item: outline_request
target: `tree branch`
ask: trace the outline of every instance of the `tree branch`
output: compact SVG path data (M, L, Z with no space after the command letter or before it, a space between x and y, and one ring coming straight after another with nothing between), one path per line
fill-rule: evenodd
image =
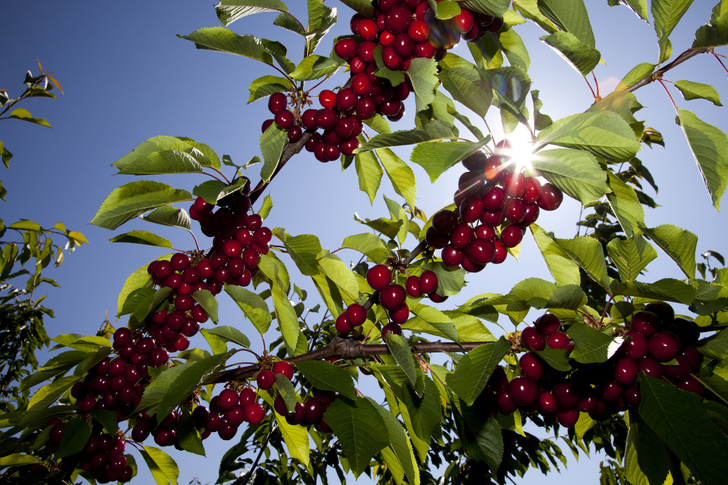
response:
M637 83L627 88L627 92L632 92L661 78L665 73L693 57L702 53L709 52L707 48L694 49L690 48L683 52L679 55L671 62L666 65L662 68L647 76Z

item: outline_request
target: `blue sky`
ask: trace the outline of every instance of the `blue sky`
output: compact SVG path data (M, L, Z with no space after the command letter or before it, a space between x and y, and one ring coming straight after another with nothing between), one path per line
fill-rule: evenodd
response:
M46 118L55 128L49 129L17 121L2 121L0 139L15 156L1 177L9 196L0 206L0 216L7 222L21 217L49 226L61 221L70 229L83 232L90 242L68 257L61 267L47 273L61 284L61 289L47 289L47 304L57 316L46 324L50 335L72 332L93 335L108 313L113 323L118 293L127 275L164 251L142 246L112 244L107 240L117 233L88 224L108 193L133 178L115 175L111 164L148 138L159 135L189 136L242 163L257 154L261 122L269 116L264 101L246 105L249 82L274 71L253 60L195 49L191 42L176 38L202 27L219 26L212 3L191 1L101 2L79 0L72 2L4 2L0 44L4 49L0 85L14 95L20 94L25 70L38 74L36 59L61 82L65 93L56 101L37 99L22 105L36 116ZM275 204L266 225L283 227L291 234L317 233L324 247L336 249L346 235L367 230L353 220L354 213L371 218L388 215L380 197L372 207L364 193L358 191L354 167L342 172L336 163L322 164L304 152L291 162L267 191ZM714 210L666 95L657 84L638 90L638 98L645 107L636 116L665 135L667 148L645 149L639 156L652 172L661 190L657 198L662 207L646 213L647 226L673 223L699 235L698 254L710 248L725 254L726 216ZM604 95L638 62L657 62L655 30L624 7L607 8L607 1L588 2L598 47L605 62L595 70ZM533 89L539 89L544 111L555 119L586 109L593 100L583 79L537 38L543 33L530 25L517 27L531 52ZM549 278L544 263L530 239L525 239L520 258L470 277L462 299L483 292L507 292L516 282L531 276ZM418 204L428 215L450 202L460 170L454 168L433 185L417 165ZM668 74L668 79L716 83L723 101L727 100L726 73L711 56L701 55ZM296 36L271 25L273 15L263 14L243 19L232 26L238 33L250 33L285 42L294 61L301 60ZM708 21L714 1L697 0L671 37L675 54L690 46L695 28ZM214 482L221 441L207 443L212 465L198 459L180 458L182 484L194 477ZM569 200L558 212L542 215L538 223L561 237L573 236L580 206ZM725 113L703 100L686 102L673 90L679 106L698 113L705 121L727 131ZM320 54L328 55L335 35L348 34L349 8L330 0L327 5L338 7L341 22L321 45ZM647 280L681 276L675 264L662 256L648 268ZM563 478L576 483L597 473L597 464L583 460ZM257 346L254 331L231 306L223 318L224 324L238 324ZM193 240L182 231L162 231L180 249L192 248ZM161 178L169 184L189 189L204 179L190 176ZM295 1L291 11L305 21L303 2ZM345 83L343 71L325 87ZM540 473L530 472L527 483L537 483ZM128 229L153 229L134 222ZM385 180L383 188L389 197L395 196ZM341 252L340 257L355 259L358 255ZM461 45L456 52L468 56Z

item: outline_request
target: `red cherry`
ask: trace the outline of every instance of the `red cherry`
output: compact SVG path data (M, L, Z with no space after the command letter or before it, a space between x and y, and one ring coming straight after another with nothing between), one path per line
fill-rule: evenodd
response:
M533 351L540 351L545 349L546 343L546 339L536 328L532 327L526 327L521 333L521 337L520 335L521 342L526 349Z
M366 276L367 281L374 290L383 290L391 281L391 271L389 267L379 263L368 270Z
M366 321L367 317L367 311L365 307L357 303L354 303L346 309L346 316L348 321L351 326L355 327L361 325Z
M540 208L547 211L551 211L557 209L561 204L563 200L563 192L557 187L550 183L545 183L542 187L537 203Z
M551 313L545 313L537 319L534 323L535 326L538 331L545 336L550 335L558 331L561 327L561 323L558 317Z
M666 331L658 331L648 340L648 351L657 361L666 362L672 360L678 353L681 347L681 343L677 337L673 333Z
M392 283L380 290L380 302L383 307L391 312L398 310L405 304L406 294L406 290L400 284Z
M281 374L285 376L290 381L293 377L294 371L293 367L289 362L285 361L279 361L274 364L273 369L274 374Z
M267 369L259 372L256 381L259 389L266 390L270 390L275 382L275 377L273 371Z
M288 101L286 95L280 92L276 92L271 95L268 100L268 108L271 113L276 114L286 109Z
M245 420L251 425L254 426L258 425L262 422L265 417L265 410L261 404L257 403L254 403L244 407Z

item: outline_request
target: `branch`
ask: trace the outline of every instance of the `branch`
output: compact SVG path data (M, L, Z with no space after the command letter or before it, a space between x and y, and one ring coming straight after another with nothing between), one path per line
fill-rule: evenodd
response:
M390 354L389 349L386 344L365 344L349 338L334 337L328 345L322 348L288 359L290 363L315 360L321 360L335 356L345 359L352 359L374 355ZM437 342L420 343L411 345L411 349L416 353L425 354L440 352L466 352L484 344L493 343L488 341L478 342L465 342L460 344L452 342ZM207 376L201 384L206 385L246 379L253 377L261 368L260 363L252 365L225 370Z
M637 83L631 86L627 90L628 92L632 92L661 78L668 71L681 64L687 60L699 54L705 53L710 50L706 48L695 49L691 48L683 52L674 60L662 68L647 76Z
M285 148L274 172L268 181L261 180L251 192L249 196L252 206L262 193L263 189L267 186L280 171L289 160L303 149L306 143L313 135L315 131L307 130L303 134L301 139L294 143L289 143Z

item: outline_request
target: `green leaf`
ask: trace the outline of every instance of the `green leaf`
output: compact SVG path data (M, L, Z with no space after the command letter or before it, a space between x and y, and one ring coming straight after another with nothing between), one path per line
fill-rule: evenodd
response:
M402 327L416 331L421 331L449 339L455 342L459 342L459 337L456 329L452 321L446 314L435 308L421 303L411 303L409 306L410 312L415 316Z
M649 299L679 302L688 305L692 303L697 291L693 286L683 281L668 278L664 278L653 283L625 282L612 281L610 289L613 296L620 295L640 297Z
M91 435L92 430L88 423L78 417L74 417L65 422L61 442L53 455L57 458L64 458L83 451Z
M218 18L222 24L226 26L239 19L249 15L267 12L287 12L287 5L281 0L222 0L215 7Z
M444 69L439 73L439 77L444 87L452 96L456 100L481 117L484 118L492 102L492 88L489 77L483 75L481 70L473 65Z
M626 239L615 238L607 244L607 250L610 258L617 268L621 279L624 282L634 281L648 264L657 257L657 251L640 235L636 235Z
M261 179L267 183L276 171L283 151L288 142L287 130L279 129L276 123L272 123L264 133L260 136L260 144L261 150L264 160L264 164L261 170Z
M669 224L665 224L654 228L644 228L644 234L659 246L668 256L675 261L688 278L694 278L696 269L696 251L698 239L696 235L691 232Z
M671 44L669 40L669 36L688 9L694 0L653 0L651 3L651 11L660 49L659 63L662 63L670 58L672 51Z
M0 467L10 467L27 465L31 465L37 463L40 461L38 457L32 455L28 455L21 453L14 453L4 456L0 457Z
M356 392L351 375L343 368L324 361L303 361L296 364L297 370L301 372L307 380L314 388L329 391L337 392L343 396L352 400L356 399Z
M359 184L359 189L368 195L371 203L373 203L382 179L383 171L375 155L370 150L355 154L354 160Z
M644 211L641 203L633 187L627 184L611 172L608 172L608 179L611 190L611 192L607 194L607 198L612 209L627 237L631 237L636 234L642 234L640 227L644 225Z
M599 51L593 47L581 41L573 34L566 32L559 31L550 35L539 38L548 45L554 48L584 76L585 76L596 67L601 59L601 55Z
M590 152L599 157L617 161L628 161L635 157L640 148L640 143L627 122L617 114L612 112L588 112L573 115L554 121L552 125L540 132L537 139L542 144L552 144L568 148L579 148Z
M172 243L168 240L150 232L141 230L136 230L121 234L109 239L112 242L120 242L156 246L171 249L173 248Z
M336 256L324 250L318 260L318 264L322 271L331 281L335 283L338 288L350 303L357 300L359 296L359 286L355 277L349 266Z
M608 191L607 178L604 171L592 154L584 151L571 149L553 149L540 151L532 161L532 166L542 175L568 195L585 204L599 199Z
M553 349L548 348L537 352L537 355L548 365L555 370L563 372L567 372L572 369L569 357L569 351L566 349Z
M12 118L17 119L44 126L52 128L49 122L44 119L40 118L34 118L29 111L23 108L15 108L6 118Z
M228 184L224 182L216 180L208 180L196 186L193 190L193 195L201 197L210 204L214 204L219 200L230 194L240 191L246 184L246 180L242 178L237 178L232 183Z
M463 424L458 427L461 431L460 436L465 454L472 459L485 461L491 469L492 473L496 473L503 459L504 446L501 428L495 417L489 413L484 413L474 407L461 407Z
M575 346L570 355L570 357L583 364L606 362L614 353L617 349L619 345L612 337L584 324L577 323L570 326L567 332L570 338L574 340Z
M274 283L271 286L275 315L279 325L279 329L282 335L290 355L295 355L300 332L298 317L294 308L286 293L279 285Z
M591 47L595 47L595 41L584 0L538 0L538 7L541 13L550 20L561 30L572 34L583 43Z
M413 88L416 107L416 112L420 112L424 110L434 101L436 88L438 83L437 70L437 64L434 59L420 58L413 58L406 73L410 80Z
M27 409L30 410L36 407L39 409L48 407L57 400L71 388L74 384L80 380L80 377L76 376L68 376L64 377L61 377L35 391L32 397L28 403Z
M717 106L722 106L720 101L718 92L712 85L688 81L683 80L675 82L675 87L680 90L686 100L701 99L705 99Z
M625 90L636 84L643 79L644 79L652 74L657 66L655 64L645 63L640 63L630 70L622 79L616 89L617 90Z
M640 416L655 433L677 456L698 479L705 484L723 484L728 468L728 438L713 422L707 414L699 396L689 392L680 390L668 383L642 374L639 378L641 398L639 409Z
M669 451L650 428L639 417L636 413L630 412L629 417L629 428L627 438L625 465L625 469L629 483L636 485L648 485L652 483L664 484L670 469L670 456Z
M166 416L177 406L189 398L194 391L198 388L205 377L221 368L224 364L236 351L231 351L226 353L210 356L197 361L192 361L176 365L165 369L153 379L144 391L138 410L147 410L150 415L157 415L160 421Z
M140 452L154 478L157 485L177 485L177 481L179 476L179 468L175 461L165 452L157 448L149 446L143 446Z
M92 224L109 229L115 229L126 222L143 214L155 208L173 203L193 200L192 195L185 190L177 189L163 183L152 181L138 181L129 183L115 189L105 200L92 220Z
M304 235L292 236L286 235L284 243L289 255L293 260L303 275L312 276L319 273L319 269L317 265L317 257L322 249L319 239L315 235L303 234Z
M324 416L324 420L331 428L339 440L344 454L348 461L356 478L368 468L372 457L380 450L389 444L387 433L381 433L386 425L379 412L370 401L365 398L357 398L353 400L338 399L333 402L327 410Z
M373 17L374 13L374 8L370 0L341 0L341 2L354 10L360 14L366 17Z
M214 163L207 155L200 150L192 140L168 136L158 136L149 139L135 147L133 151L111 164L118 169L120 174L143 175L151 175L189 173L201 173L203 167L210 166ZM218 167L220 162L214 154Z
M367 256L371 262L380 263L386 260L390 255L390 251L382 240L374 234L370 233L362 233L360 234L347 236L342 243L340 247L356 250Z
M386 148L375 150L375 151L396 193L402 196L410 207L415 207L416 191L415 178L414 173L411 168L390 149Z
M437 141L420 143L412 150L410 160L419 165L426 171L433 183L448 169L463 159L476 152L489 141L489 137L479 142L473 142L453 141L443 142Z
M378 411L380 416L384 422L387 435L390 446L398 465L402 467L404 473L407 477L410 484L416 485L420 483L420 478L418 465L410 442L407 437L406 433L401 424L390 411L379 405L370 398L367 398L371 405ZM392 465L385 457L384 450L382 450L382 455L390 469Z
M304 58L298 65L293 72L289 74L291 78L298 81L302 81L318 79L333 73L343 64L343 60L335 58L331 58L317 55L311 55Z
M411 349L406 339L400 335L390 333L385 338L386 343L392 355L407 377L413 388L415 387L417 379L417 369L418 367Z
M719 209L721 199L728 182L728 154L725 149L728 144L728 136L719 129L701 120L694 113L679 108L678 117L706 186L710 194L714 207Z
M263 45L260 39L252 35L239 35L227 28L223 27L212 27L210 28L201 28L190 34L184 36L178 35L179 38L189 40L195 43L196 48L201 49L205 49L238 55L257 60L269 65L273 66L273 59L270 53Z
M179 227L188 230L191 228L191 218L186 210L167 205L168 206L162 206L143 216L143 220L162 225L174 227Z
M508 9L510 4L510 0L467 0L460 2L461 6L473 11L485 13L498 17L503 17Z
M250 94L247 102L250 103L256 100L269 96L274 93L288 91L293 87L291 81L286 78L277 76L267 75L256 79L250 84L249 88Z
M560 286L573 285L580 285L580 275L578 266L558 244L551 235L547 234L541 227L536 224L532 224L529 226L537 245L555 282Z
M600 242L594 238L583 236L577 236L570 240L564 239L556 239L557 243L566 254L570 257L595 281L606 289L609 289L609 281L604 253Z
M713 9L710 23L702 26L696 31L695 37L692 48L706 48L715 47L728 44L728 4L725 0L721 0Z
M195 300L205 311L208 315L210 319L213 323L217 324L218 320L218 303L216 297L208 290L203 289L201 290L195 291L192 295Z
M432 270L438 277L438 286L437 293L446 296L455 295L461 291L465 284L465 276L466 272L460 267L455 268L446 266L443 262L432 262L422 265L422 270Z
M447 375L447 385L464 401L470 406L481 393L494 369L510 349L510 345L503 337L493 343L481 345L470 351L460 359L453 373Z
M428 123L424 126L405 131L397 131L393 133L382 134L375 136L359 147L358 152L360 153L378 148L385 148L395 146L399 146L419 144L426 141L451 139L456 136L452 126L440 121L435 120Z
M609 5L614 6L619 4L623 4L628 7L644 21L649 22L648 17L647 4L647 0L609 0Z

